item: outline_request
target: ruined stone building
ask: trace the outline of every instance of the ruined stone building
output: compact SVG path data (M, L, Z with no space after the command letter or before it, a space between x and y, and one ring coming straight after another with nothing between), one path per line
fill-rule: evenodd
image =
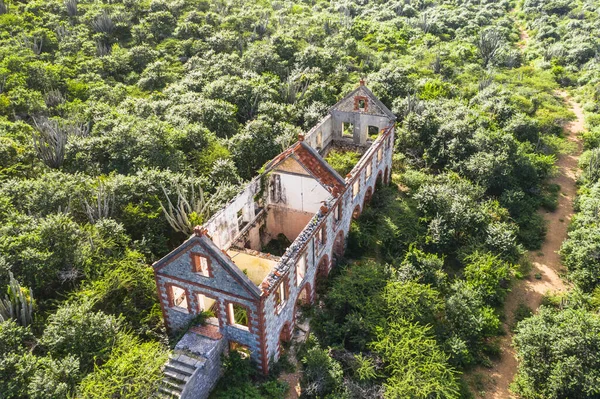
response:
M289 340L295 325L298 304L312 301L317 280L327 275L336 261L343 253L352 218L356 218L369 200L378 182L386 184L390 178L394 137L394 116L361 81L360 86L332 107L328 115L294 144L265 165L263 172L247 184L239 194L202 226L196 227L194 235L173 251L153 265L160 302L167 329L171 332L186 328L198 313L210 310L214 315L206 325L191 327L178 344L165 369L165 385L160 389L167 395L199 398L206 397L218 378L220 353L228 348L243 351L254 360L259 370L265 374L281 354L281 342ZM359 152L362 156L348 175L340 176L324 159L331 150Z

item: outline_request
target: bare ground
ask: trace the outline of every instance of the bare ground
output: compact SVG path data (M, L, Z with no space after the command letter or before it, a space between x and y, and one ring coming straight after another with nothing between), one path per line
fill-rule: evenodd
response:
M528 45L530 37L528 33L523 26L519 26L519 32L520 42L516 44L522 51Z
M559 276L564 272L558 252L567 234L567 228L573 214L573 203L576 193L576 186L578 167L578 158L582 151L582 147L578 134L584 130L584 117L580 105L576 103L563 91L558 91L557 95L561 96L576 116L575 120L566 125L564 129L567 139L574 144L575 149L572 153L560 155L557 161L558 174L549 182L560 185L560 190L557 209L553 212L541 211L547 223L547 231L546 240L539 251L530 251L527 255L532 264L532 270L528 277L515 283L510 292L505 303L506 322L502 325L506 333L500 341L501 357L490 369L480 368L474 372L470 379L476 377L479 381L479 385L483 385L485 392L483 397L493 399L516 398L509 390L509 385L513 380L517 370L517 361L512 343L512 335L511 328L514 324L514 314L520 303L524 304L536 312L544 295L549 292L559 292L564 291L568 288Z

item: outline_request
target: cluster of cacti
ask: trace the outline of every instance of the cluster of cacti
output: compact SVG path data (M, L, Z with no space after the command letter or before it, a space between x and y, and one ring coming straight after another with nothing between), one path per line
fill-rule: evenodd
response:
M165 187L160 185L167 200L166 208L161 201L160 205L169 224L175 231L182 232L186 234L192 234L196 224L201 224L204 219L208 216L209 209L208 207L209 203L204 200L203 191L201 187L196 188L192 184L185 194L182 187L177 184L177 206L174 206L170 199ZM190 196L189 201L186 197L186 194Z
M584 177L591 182L600 181L600 148L597 148L590 151L589 156L589 161L587 165L584 169Z
M489 29L481 32L478 40L476 44L479 54L482 59L484 68L486 67L493 61L500 49L502 44L502 36L497 30L493 29Z
M64 153L67 140L71 127L64 123L45 117L34 117L33 120L37 131L33 135L34 146L39 158L51 168L57 168L61 166L64 160Z
M65 0L65 6L69 15L69 16L73 17L77 15L77 8L78 4L77 0Z
M33 319L33 309L34 301L31 289L23 288L15 278L11 272L9 272L10 280L7 292L4 299L0 299L0 322L3 322L12 319L21 325L26 326L32 323Z
M93 22L92 20L92 25L93 29L97 32L102 33L109 35L113 32L115 28L115 24L113 20L109 14L105 11L98 16Z
M92 224L96 223L99 219L107 218L111 215L112 211L112 206L114 202L114 193L106 188L102 181L99 181L97 190L96 195L96 201L90 204L85 198L84 203L86 213L89 219Z

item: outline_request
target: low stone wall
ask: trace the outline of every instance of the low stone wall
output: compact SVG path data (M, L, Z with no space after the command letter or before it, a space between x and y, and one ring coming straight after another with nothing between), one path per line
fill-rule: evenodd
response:
M205 337L190 331L179 341L174 352L182 352L205 359L204 364L198 367L187 383L181 394L180 398L185 399L206 399L214 388L220 377L221 373L221 355L225 349L226 343L226 339L213 339Z

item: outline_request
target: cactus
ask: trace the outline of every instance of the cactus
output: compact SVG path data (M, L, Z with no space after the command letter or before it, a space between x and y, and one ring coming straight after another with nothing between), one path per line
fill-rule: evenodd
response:
M476 45L483 62L483 66L486 68L494 60L502 45L502 37L500 33L493 29L492 29L481 32Z
M77 12L77 8L78 4L77 0L65 0L65 5L68 15L72 17L76 16Z
M104 184L99 179L96 195L96 201L90 204L85 198L83 201L85 207L85 211L88 217L89 221L93 224L102 219L107 218L111 215L114 202L114 194L111 190L107 190Z
M163 211L168 222L175 231L187 234L192 234L196 224L201 224L209 215L209 203L204 200L203 191L201 187L196 188L191 184L189 192L185 193L181 186L177 184L177 206L173 205L164 186L160 185L167 200L167 205L160 204ZM186 194L191 195L188 201Z
M600 148L596 149L592 149L590 153L588 165L584 168L584 174L585 178L592 182L600 181Z
M68 135L69 135L72 129L70 125L44 117L34 117L33 119L36 129L33 135L34 146L39 158L51 168L57 168L61 166L64 160L64 153Z
M103 33L109 36L113 32L115 28L115 24L113 20L109 14L104 10L100 15L99 14L92 23L92 27L96 32Z
M23 288L15 278L11 272L9 272L10 280L7 292L4 299L0 299L0 322L4 322L11 318L21 325L26 326L32 323L33 319L33 309L34 301L31 289Z

